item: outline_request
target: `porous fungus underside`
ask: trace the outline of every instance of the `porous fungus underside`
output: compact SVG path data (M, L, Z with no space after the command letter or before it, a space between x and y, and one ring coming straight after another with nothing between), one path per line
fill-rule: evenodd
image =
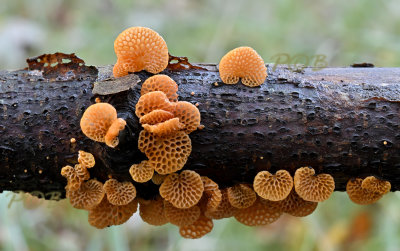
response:
M186 238L200 238L212 230L214 220L233 217L239 222L248 226L257 226L266 225L276 221L284 213L301 218L312 213L320 202L329 198L335 187L334 179L328 174L316 174L312 167L299 167L295 170L278 170L275 174L271 174L267 165L255 175L253 184L240 183L222 188L207 176L202 176L185 166L192 149L192 144L189 134L202 127L200 113L196 105L185 101L179 101L178 86L168 75L155 75L148 78L142 85L141 96L133 109L144 129L139 133L138 148L147 158L138 163L133 163L126 174L129 181L119 181L110 177L104 184L90 177L89 168L95 167L95 158L89 153L79 151L78 162L74 167L68 165L62 168L61 173L67 180L66 193L73 207L89 211L89 223L95 227L101 228L124 223L136 212L139 203L139 214L143 220L149 224L158 226L170 223L179 227L179 233ZM168 64L168 51L165 41L155 32L147 28L139 27L132 27L120 34L113 45L118 58L114 68L114 76L118 77L134 72L144 70L154 73L162 72ZM250 87L261 85L267 76L265 64L255 50L249 47L240 47L230 52L222 58L219 66L220 76L223 82L230 84L236 83L241 77L242 83ZM93 141L104 142L110 147L116 147L119 142L120 132L124 130L126 123L122 118L117 118L117 110L109 104L97 100L95 104L91 105L82 116L81 123L82 132ZM364 179L357 178L349 180L346 188L351 200L360 204L368 204L376 201L389 191L391 187L389 182L371 176ZM159 188L159 194L152 198L144 197L136 190L135 185L149 183Z

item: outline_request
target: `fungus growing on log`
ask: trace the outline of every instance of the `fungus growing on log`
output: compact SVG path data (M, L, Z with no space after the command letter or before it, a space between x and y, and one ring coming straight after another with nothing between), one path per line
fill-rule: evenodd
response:
M93 226L100 229L114 225L118 225L122 224L128 220L137 210L138 203L136 199L127 204L122 206L112 205L114 204L109 203L105 195L100 204L89 210L88 219L89 223Z
M80 150L78 152L78 162L82 165L87 168L91 168L94 167L95 163L95 161L94 156L90 153Z
M155 91L147 93L140 97L136 105L135 112L136 116L140 118L145 115L153 111L158 109L170 112L173 112L175 109L175 103L169 101L165 93L161 91Z
M249 186L245 184L237 184L232 187L228 187L227 192L228 199L231 205L236 208L241 208L239 209L250 207L255 201L257 197L257 196L253 189Z
M154 125L168 120L174 118L174 114L170 112L158 109L156 109L145 115L140 118L140 122L141 124L145 124Z
M189 134L190 133L196 130L200 125L200 121L201 119L199 109L194 105L188 102L182 101L178 101L175 108L174 114L178 119L179 117L179 121L184 124L185 132Z
M167 45L163 38L156 32L148 28L142 27L131 27L119 34L114 43L114 48L117 58L117 62L114 66L113 73L115 77L120 77L126 75L130 72L136 72L144 70L154 74L161 72L167 67L169 58Z
M164 210L164 200L159 196L156 197L158 198L144 202L139 201L139 214L144 222L148 223L148 224L156 226L160 226L165 224L169 222L168 221L165 217Z
M262 171L258 173L255 177L253 184L254 190L258 195L264 199L275 201L279 201L285 199L289 194L292 189L293 185L293 179L288 171L284 170L280 170L274 175L267 171Z
M264 200L258 197L256 201L250 207L241 209L236 212L234 216L237 221L245 225L250 226L260 226L269 224L274 222L279 219L282 214L282 210L278 207L276 207L274 203Z
M142 125L145 130L156 135L161 137L163 136L172 135L183 128L184 128L184 124L180 123L179 119L177 118L173 118L166 121L153 125L144 124Z
M383 195L389 192L391 188L391 185L389 181L382 180L377 178L373 176L369 176L365 178L364 178L361 185L362 188L370 191L378 193Z
M292 190L288 196L283 200L278 202L280 207L283 212L291 215L297 217L304 217L310 214L315 211L315 210L318 205L318 203L304 200L299 196L297 194L293 188Z
M267 69L263 60L259 54L253 49L249 47L239 47L230 51L224 56L222 58L219 64L219 71L221 79L225 84L236 84L240 77L243 84L250 87L255 87L261 85L265 80L267 76Z
M178 97L177 90L178 92L178 86L175 81L168 76L167 75L159 74L160 75L156 75L152 76L145 80L146 81L142 84L141 91L141 95L147 94L147 93L155 91L161 91L165 93L170 102L176 102Z
M222 199L217 208L210 211L205 211L204 214L207 217L211 219L219 219L228 218L234 216L235 214L239 209L232 206L230 202L229 201L227 193L227 188L221 190L222 198Z
M331 175L327 174L323 174L315 175L314 169L309 167L302 167L297 169L294 176L294 185L296 193L303 199L309 201L317 202L321 202L328 199L333 192L335 187L335 182Z
M118 137L119 131L124 129L126 122L122 119L117 117L117 112L113 106L107 103L95 103L87 108L82 117L80 122L80 126L83 133L89 138L95 141L101 142L105 142L108 146L113 147L118 146Z
M149 162L159 174L169 174L177 171L183 168L191 152L192 147L190 138L185 132L179 131L175 134L162 137L158 137L150 133L145 130L142 130L139 135L138 146L139 150L145 154L149 160Z
M212 220L202 215L193 223L193 224L185 226L179 228L179 232L182 237L191 239L195 239L200 238L213 230L213 224Z
M183 170L180 174L174 173L167 176L164 181L161 185L159 189L160 194L165 200L169 202L174 206L178 208L189 208L197 204L202 196L204 190L204 186L200 175L193 171L189 170Z
M92 179L83 183L78 190L74 191L66 190L66 196L69 200L71 205L78 209L83 209L87 210L91 209L99 204L102 200L105 194L102 183L94 179Z
M205 176L201 176L201 178L203 182L204 187L203 198L207 201L206 204L206 208L205 210L209 212L213 211L217 209L222 200L222 194L217 183L213 181L209 178Z
M120 182L115 179L110 179L105 182L103 187L108 199L109 203L120 206L125 205L126 205L135 199L136 195L136 189L134 185L130 182Z
M66 166L61 169L61 175L67 179L67 184L66 189L70 191L75 191L79 189L84 180L86 180L90 178L86 168L81 165L77 164L76 166L75 164L75 168L69 165ZM86 172L83 171L86 170Z
M196 221L200 216L201 212L199 206L195 205L189 208L177 208L167 201L164 201L164 211L165 217L170 223L180 227L190 225Z
M349 197L354 203L362 205L366 205L374 203L380 199L384 194L380 193L375 190L371 190L362 188L363 179L359 178L354 178L356 179L350 179L347 183L346 187L346 191ZM368 184L369 180L367 183Z
M129 172L133 180L140 183L146 182L152 179L154 172L154 168L148 163L149 162L145 160L141 162L142 163L132 165L129 170Z

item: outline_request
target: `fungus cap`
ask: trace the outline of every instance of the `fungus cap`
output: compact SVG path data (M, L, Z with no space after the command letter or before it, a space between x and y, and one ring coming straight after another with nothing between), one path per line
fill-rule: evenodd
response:
M213 224L212 220L202 215L193 223L193 224L181 227L180 226L179 232L182 237L191 239L195 239L200 238L213 230Z
M175 81L168 76L163 74L158 74L160 75L155 75L150 77L146 79L142 86L141 91L141 95L143 95L150 92L157 91L161 91L165 93L168 99L172 102L176 102L178 97L177 90L178 92L178 86Z
M306 167L302 167L297 169L294 176L294 185L296 193L302 198L307 201L320 202L328 199L333 192L335 187L335 183L333 177L328 174L320 174L315 176L315 172L313 168Z
M200 216L201 212L199 206L195 205L189 208L177 208L167 201L164 201L164 213L166 218L170 223L181 227L181 226L185 226L193 224Z
M213 181L209 178L205 176L201 176L203 182L204 188L203 198L204 197L206 197L207 201L206 208L206 210L211 212L212 211L217 209L222 200L222 194L217 183Z
M87 168L91 168L95 165L95 161L94 156L90 153L80 150L78 152L78 162L82 165Z
M250 207L241 209L237 212L236 212L234 216L238 222L248 226L258 226L267 225L272 223L279 219L283 212L272 203L268 201L263 200L259 197Z
M375 192L383 195L389 192L391 188L391 183L388 181L382 180L377 178L373 176L367 176L362 182L361 187L372 192Z
M185 132L179 131L175 134L162 137L158 137L153 134L146 131L147 130L142 130L139 135L138 146L139 150L145 154L149 160L149 164L153 166L155 170L160 174L169 174L177 171L183 168L191 152L192 147L190 138Z
M77 177L78 177L78 179L82 181L87 180L90 178L90 174L85 166L81 164L76 164L74 167L75 172Z
M296 217L304 217L314 212L318 204L317 202L313 202L304 200L299 196L297 194L293 188L291 192L284 200L283 200L279 202L281 207L282 211Z
M156 109L145 115L140 118L140 122L141 124L145 124L154 125L168 120L174 118L174 114L170 112L158 109Z
M150 164L149 166L148 161L145 160L141 162L142 163L132 165L129 170L129 172L133 180L140 183L146 182L152 179L154 173L154 169Z
M139 202L140 207L139 208L139 213L142 219L142 220L151 225L160 226L165 224L169 222L168 221L165 217L164 210L164 201L159 195L156 199L148 201L145 203Z
M224 83L229 84L236 84L239 80L240 77L244 85L251 87L259 86L264 82L267 76L267 69L263 60L259 54L253 49L249 47L239 47L232 50L225 55L221 60L219 64L219 71L221 79Z
M166 121L153 125L144 124L142 125L145 130L156 135L157 136L163 136L172 135L183 128L184 128L184 124L180 123L179 119L177 118L173 118Z
M129 203L135 199L136 195L136 189L134 185L130 182L120 182L115 179L110 179L105 182L103 187L106 194L109 202L114 205L118 205L120 206L125 205Z
M161 185L166 177L167 177L167 175L163 175L156 173L154 173L152 179L151 177L152 182L156 185Z
M126 121L124 119L120 118L119 118L115 120L114 121L108 129L104 139L105 139L105 143L110 147L114 148L115 147L119 144L119 141L118 136L120 131L124 129L126 125Z
M104 193L103 184L95 179L91 179L83 183L78 190L74 191L66 190L66 197L70 199L70 204L74 207L78 209L84 209L88 210L94 207L100 203L104 197Z
M251 206L256 200L257 196L253 189L249 186L245 184L238 184L231 187L227 188L227 193L228 199L230 203L233 207L240 208L246 208Z
M160 194L165 200L169 202L174 206L178 208L189 208L197 204L202 196L204 188L200 175L193 171L189 170L183 170L180 174L174 173L167 176L164 181L161 185L159 189Z
M292 189L293 185L293 179L288 171L284 170L280 170L274 175L267 171L262 171L258 173L255 177L253 184L254 190L258 195L264 199L275 201L279 201L285 199L289 194Z
M100 204L89 210L88 220L91 225L95 227L100 229L114 225L118 225L122 224L128 220L137 210L137 206L138 204L136 199L132 201L126 205L121 206L117 206L109 203L105 195Z
M66 166L64 166L61 170L61 175L67 179L67 184L66 189L71 191L75 191L79 189L83 181L84 180L80 179L76 173L75 169L72 166L68 165Z
M219 204L216 209L210 210L206 210L204 213L205 216L212 219L217 219L228 218L234 216L235 214L239 209L232 206L230 202L229 201L227 193L227 188L221 190L222 198L220 203Z
M140 118L145 115L153 111L154 110L162 110L170 112L173 112L175 109L175 103L169 101L165 93L160 91L154 91L145 94L139 98L138 102L137 102L135 110L135 114Z
M148 28L142 27L131 27L119 34L114 43L114 49L118 59L116 64L114 66L113 72L115 77L120 77L125 75L129 72L136 72L144 70L154 74L162 71L167 67L169 59L167 44L161 36L156 32Z
M85 111L81 119L80 124L81 129L84 134L89 138L95 141L101 142L105 142L105 137L109 128L112 124L117 118L117 112L115 108L111 105L107 103L97 103L88 107Z
M178 101L175 108L174 114L178 119L179 117L179 121L184 124L185 128L185 132L189 134L190 133L194 131L200 126L200 122L201 118L199 110L196 106L188 102L184 101Z
M383 194L362 188L362 185L363 179L359 178L354 178L356 179L350 179L347 183L346 187L346 191L349 197L354 203L362 205L366 205L374 203L380 199L381 197L382 199Z

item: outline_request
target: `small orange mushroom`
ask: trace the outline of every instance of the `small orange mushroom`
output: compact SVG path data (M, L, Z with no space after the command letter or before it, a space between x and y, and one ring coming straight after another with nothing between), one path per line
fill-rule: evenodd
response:
M217 183L213 181L209 178L205 176L201 176L203 182L204 188L204 189L203 197L206 197L207 202L206 206L206 210L211 212L212 211L217 209L222 200L222 194Z
M148 201L145 201L148 203L144 203L139 201L140 208L139 209L139 214L144 222L145 222L151 225L160 226L165 224L169 222L168 221L165 217L164 210L164 199L162 199L159 195L156 199Z
M346 191L349 197L354 203L362 205L366 205L374 203L380 199L384 195L375 191L362 188L363 179L359 178L354 178L356 179L350 179L347 183L346 187Z
M164 201L164 213L166 218L170 223L181 227L181 226L185 226L193 224L200 216L201 212L199 206L195 205L189 208L177 208L167 201Z
M382 180L377 178L373 176L367 176L362 182L361 187L364 189L381 194L383 195L389 192L391 188L391 183L388 181Z
M221 79L224 83L229 84L236 84L239 80L240 77L244 85L251 87L259 86L264 82L267 76L267 69L263 60L259 54L253 49L249 47L239 47L232 50L225 55L221 60L219 64L219 71Z
M231 187L227 188L227 193L228 199L230 203L233 207L240 208L246 208L251 206L256 200L257 196L253 189L249 186L245 184L238 184Z
M156 135L157 136L164 136L173 134L178 131L184 128L184 124L180 123L179 119L177 118L173 118L168 120L161 123L155 124L157 125L152 125L144 124L142 125L145 130Z
M88 107L84 113L81 119L80 124L82 132L89 138L95 141L101 142L105 142L109 147L115 147L118 143L118 135L120 130L124 129L126 122L122 119L117 119L117 113L114 107L107 103L97 103Z
M178 97L177 90L178 92L178 86L175 81L168 76L166 75L161 74L159 75L155 75L146 79L142 86L141 91L141 95L143 95L150 92L157 91L161 91L165 93L168 98L171 102L176 102Z
M255 177L253 184L254 190L258 195L264 199L275 201L279 201L285 199L289 194L292 189L293 185L293 179L288 171L284 170L280 170L274 175L267 171L262 171L258 173Z
M197 204L202 196L204 190L204 186L200 175L193 171L189 170L185 170L180 173L181 174L173 173L167 176L164 181L161 185L159 189L160 194L165 200L169 202L174 206L178 208L189 208Z
M114 225L118 225L122 224L128 220L137 210L138 203L136 199L132 201L126 205L120 206L114 205L108 202L107 197L104 197L100 204L89 210L88 220L91 225L99 229L100 229Z
M174 114L178 119L179 117L179 121L185 125L185 132L189 134L190 133L194 131L200 126L200 122L201 118L199 110L196 106L188 102L182 101L178 101L175 108Z
M90 153L80 150L78 152L78 162L82 165L87 168L91 168L95 165L95 161L94 156Z
M213 223L212 220L202 215L195 221L195 222L190 225L180 227L179 232L182 237L192 239L196 239L201 237L212 231L213 227Z
M282 211L296 217L304 217L314 212L318 204L317 202L313 202L304 200L299 196L297 194L293 188L291 192L284 200L283 200L279 202L281 207Z
M138 102L137 102L135 110L135 114L140 118L156 109L172 112L175 110L175 103L169 101L165 93L161 91L154 91L145 94L139 98Z
M105 193L104 194L103 184L95 179L91 179L83 183L77 191L71 191L67 189L66 193L66 197L70 199L70 204L74 207L78 209L84 209L88 210L96 206L101 202L103 198Z
M116 64L114 66L113 73L115 77L120 77L128 74L128 72L136 72L144 70L154 74L162 71L167 67L169 59L167 44L161 36L156 32L148 28L142 27L131 27L119 34L114 43L114 49L118 59Z
M140 183L146 182L152 179L154 173L154 169L150 164L149 166L148 161L142 161L141 163L132 165L129 170L129 172L133 180Z
M235 213L234 218L239 222L245 225L250 226L258 226L267 225L272 223L279 219L282 214L282 210L278 207L276 207L274 202L270 202L259 197L250 207L241 209Z
M126 205L136 198L136 189L134 185L130 182L120 182L115 179L110 179L105 182L103 187L106 194L109 202L114 205L120 205L118 206Z
M308 201L319 202L323 201L328 199L333 192L335 187L335 183L333 177L328 174L323 174L315 175L315 170L312 168L306 167L302 167L297 169L294 176L294 185L296 193L303 199Z
M156 109L145 115L140 118L140 122L141 124L145 124L154 125L168 120L174 118L174 114L170 112L158 109Z
M75 191L79 189L84 180L86 180L90 178L90 177L89 173L85 167L79 164L75 165L75 168L69 165L65 166L61 169L61 175L67 179L67 184L66 189L70 191Z
M221 190L222 198L221 202L219 204L216 209L208 210L205 211L204 214L207 217L211 219L217 219L228 218L234 216L235 214L239 209L232 206L230 202L229 201L227 193L227 188Z
M144 152L149 160L149 164L153 166L156 171L160 174L169 174L177 171L183 168L191 152L192 147L190 138L185 132L179 131L175 134L162 137L158 137L153 134L144 130L139 133L138 147L140 151Z

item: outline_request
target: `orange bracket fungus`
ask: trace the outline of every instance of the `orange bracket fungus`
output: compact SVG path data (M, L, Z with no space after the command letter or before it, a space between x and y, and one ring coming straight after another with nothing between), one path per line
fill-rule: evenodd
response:
M77 164L76 166L75 164L75 168L71 166L67 165L61 169L61 175L67 179L67 184L66 189L71 191L75 191L79 189L84 180L86 180L90 178L90 176L87 170L83 165Z
M159 196L157 196L157 198L153 200L147 201L141 202L143 201L139 201L139 213L142 219L142 220L151 225L160 226L165 224L169 222L168 221L165 216L164 211L164 200Z
M113 106L107 103L97 103L88 107L81 118L80 125L82 132L89 138L95 141L101 142L105 142L108 146L112 147L116 147L118 144L118 137L119 131L123 130L126 124L126 122L122 119L117 117L117 112Z
M164 92L160 91L154 91L145 94L139 98L138 102L137 102L135 111L136 115L140 118L145 115L153 111L158 109L170 112L173 112L175 109L175 103L169 101L169 100Z
M154 74L162 71L167 67L169 58L167 45L163 38L156 32L148 28L142 27L131 27L119 34L114 43L114 49L118 60L114 66L113 73L115 77L120 77L126 75L130 72L136 72L144 70Z
M253 49L249 47L239 47L232 50L223 56L219 64L219 71L221 79L225 84L236 84L239 80L240 77L243 84L250 87L255 87L261 85L265 80L267 76L267 69L263 60L259 54Z
M261 197L268 200L275 201L279 201L285 199L289 194L292 189L293 185L293 179L288 171L284 170L280 170L274 175L267 171L262 171L257 174L255 178L253 183L254 191Z
M160 75L155 75L146 79L142 86L141 90L141 94L142 96L147 93L155 91L161 91L165 93L168 99L172 102L176 102L178 97L177 90L178 92L178 86L175 81L168 76L167 75L159 74Z
M286 213L296 217L304 217L312 213L316 208L318 204L317 202L313 202L304 200L298 196L294 189L292 189L292 190L288 196L283 200L278 202L280 207L284 213Z
M145 115L140 118L140 123L143 124L154 125L171 119L174 118L174 114L170 112L159 109L156 109Z
M154 172L154 168L150 165L149 165L148 161L142 161L141 163L132 165L129 170L129 172L133 180L140 183L146 182L152 179Z
M126 205L136 198L136 189L134 185L130 182L118 182L118 181L114 179L110 179L105 182L103 187L106 194L109 202L114 205L120 205L118 206Z
M104 193L103 184L96 180L92 179L83 183L78 190L74 191L67 190L66 197L69 198L70 202L72 206L78 209L84 209L88 210L94 207L100 203L104 197Z
M80 150L78 152L78 162L82 165L87 168L91 168L94 167L95 163L95 161L94 156L90 153Z
M375 177L371 176L364 179L364 180L360 178L350 179L347 183L346 187L346 191L349 197L353 202L357 204L364 205L371 204L377 201L386 193L390 190L390 183L386 183L385 181L376 179Z
M254 191L250 186L243 184L238 184L236 185L227 189L227 193L228 199L231 205L236 208L246 208L251 206L255 201L257 197L256 193Z
M195 205L189 208L177 208L167 201L164 201L164 213L166 218L170 223L175 225L178 226L185 226L190 225L196 221L200 216L201 212L199 206Z
M210 212L217 209L222 199L222 194L217 183L213 181L209 178L205 176L201 176L203 182L204 188L203 198L207 199L206 210Z
M185 131L186 133L190 133L196 130L200 125L200 119L201 121L200 113L197 107L194 105L188 102L183 101L179 101L176 105L175 109L174 114L178 119L179 117L179 121L184 124Z
M204 190L204 186L200 175L193 171L189 170L183 170L180 174L174 173L167 176L164 181L161 185L159 189L160 195L174 206L178 208L189 208L197 204L202 196Z
M239 209L235 207L233 207L229 201L227 193L227 188L221 190L222 197L221 201L217 207L216 209L208 210L204 212L204 215L209 218L213 219L217 219L228 218L234 216L235 214Z
M155 124L157 125L152 125L144 124L142 125L145 130L158 136L164 136L173 134L183 128L184 128L184 124L180 123L178 118L173 118L168 120L161 123Z
M313 168L306 167L302 167L297 169L294 176L294 185L296 193L303 199L308 201L319 202L323 201L329 198L333 192L335 187L335 183L333 177L328 174L323 174L315 175L315 172Z
M275 206L275 204L268 201L262 199L259 197L250 207L242 209L235 213L234 217L241 223L248 226L260 226L269 224L279 219L282 214L281 208Z
M195 222L190 225L180 227L179 232L182 237L191 239L195 239L200 238L213 230L213 224L212 220L202 215L195 221Z

